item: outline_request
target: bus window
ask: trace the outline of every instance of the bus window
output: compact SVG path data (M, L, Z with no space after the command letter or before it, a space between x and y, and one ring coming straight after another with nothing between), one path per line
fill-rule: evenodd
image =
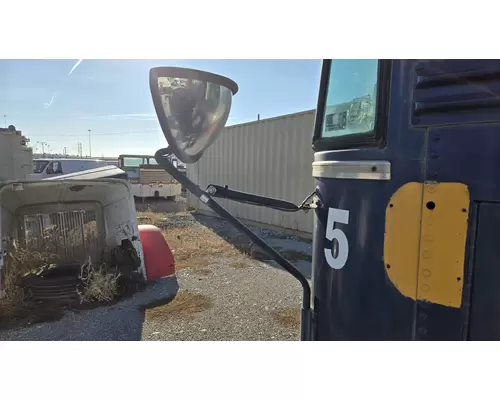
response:
M324 113L321 130L321 138L332 138L373 132L375 128L375 121L377 106L377 89L379 64L378 60L359 59L347 60L331 60L330 72L327 86Z

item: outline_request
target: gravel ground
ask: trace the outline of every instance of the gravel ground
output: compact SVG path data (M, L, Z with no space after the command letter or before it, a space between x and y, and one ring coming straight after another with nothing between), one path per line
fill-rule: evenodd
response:
M300 340L299 319L285 323L273 318L274 312L297 310L297 318L301 303L301 288L297 281L287 273L259 262L252 261L246 266L229 267L230 260L220 262L207 268L209 274L204 276L188 268L181 270L177 275L181 290L198 293L208 297L213 303L213 307L197 314L191 319L169 318L156 320L147 318L143 326L142 340Z

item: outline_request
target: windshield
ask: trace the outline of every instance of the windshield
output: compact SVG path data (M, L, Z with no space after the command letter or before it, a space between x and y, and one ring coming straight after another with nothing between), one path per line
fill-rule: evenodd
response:
M123 160L123 166L126 167L139 167L140 165L144 163L144 159L141 157L142 158L137 158L125 157Z
M33 163L33 173L38 174L38 173L42 173L46 166L48 165L49 161L41 160L34 160Z
M332 60L330 70L325 105L324 117L322 127L322 137L335 137L370 132L374 130L376 110L378 74L378 60L356 59L354 60Z
M154 157L144 157L146 158L140 157L124 157L123 160L123 166L126 167L138 167L141 165L145 164L154 165L158 165Z

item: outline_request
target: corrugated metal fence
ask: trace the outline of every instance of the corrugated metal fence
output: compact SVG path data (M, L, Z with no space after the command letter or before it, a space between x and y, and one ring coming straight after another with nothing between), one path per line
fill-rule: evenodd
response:
M188 166L187 176L204 189L210 184L227 185L232 189L283 199L298 204L314 190L314 181L311 174L313 157L311 142L314 119L314 110L243 124L226 127L214 144L206 151L199 162ZM311 234L313 230L313 216L311 212L307 213L301 212L289 213L230 201L223 199L216 199L219 203L238 218L276 227L290 229L302 233ZM210 209L192 195L188 193L188 206L200 211L210 211Z

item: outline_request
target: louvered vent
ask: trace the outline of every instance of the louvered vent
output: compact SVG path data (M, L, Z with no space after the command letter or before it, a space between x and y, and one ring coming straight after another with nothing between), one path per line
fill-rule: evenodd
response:
M412 125L433 125L489 122L500 121L500 60L432 60L422 62L415 67L414 88L412 108Z

